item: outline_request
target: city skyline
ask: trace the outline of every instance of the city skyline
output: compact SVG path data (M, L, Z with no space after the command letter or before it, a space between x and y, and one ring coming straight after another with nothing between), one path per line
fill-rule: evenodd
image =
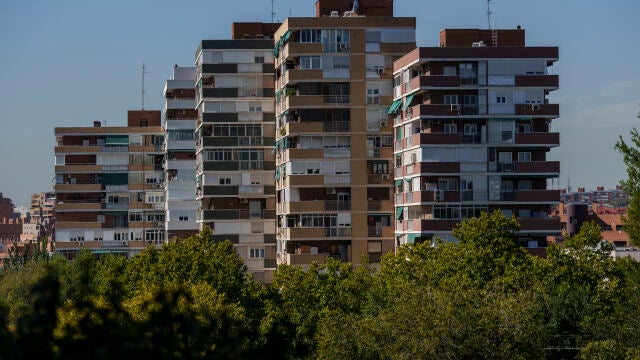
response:
M26 204L31 193L51 190L53 174L53 128L59 126L89 126L93 120L106 121L108 126L123 126L125 110L140 109L142 62L147 67L145 109L160 109L162 102L162 85L169 76L173 64L193 67L193 55L200 39L228 39L232 21L271 21L271 5L270 1L248 1L243 4L230 4L221 12L215 4L196 1L181 3L144 1L133 4L116 1L109 6L67 1L51 4L42 1L5 3L0 5L0 40L8 52L0 61L0 80L4 85L0 94L1 116L6 127L0 139L0 167L5 175L0 180L0 190L17 205ZM523 1L510 2L494 1L494 21L497 28L514 28L520 24L527 32L527 45L551 45L560 47L560 59L553 73L561 74L559 91L551 96L552 102L560 104L560 117L552 125L552 130L561 133L561 147L552 151L548 159L561 161L561 176L554 188L566 187L568 178L574 187L581 186L591 189L598 185L614 187L625 175L621 157L612 149L618 134L627 135L634 125L638 110L639 70L630 64L639 56L640 50L629 45L640 28L633 18L640 5L629 1L618 1L611 4L583 3L572 2L562 3L542 1L533 4ZM433 46L438 43L437 34L443 28L487 28L486 1L453 1L431 9L428 3L403 1L395 3L395 16L417 16L417 46ZM276 1L276 21L288 17L313 16L312 8L313 0L305 1Z

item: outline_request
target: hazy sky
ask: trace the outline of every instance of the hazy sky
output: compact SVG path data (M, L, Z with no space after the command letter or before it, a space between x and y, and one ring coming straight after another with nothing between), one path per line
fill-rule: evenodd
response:
M147 68L145 109L159 109L162 101L162 86L174 64L192 66L196 48L201 39L230 38L231 21L271 21L271 0L247 0L243 1L197 0L166 1L162 0L0 0L0 192L13 199L16 205L26 203L30 193L52 190L54 133L55 126L91 126L93 120L106 120L108 126L123 126L126 121L126 110L140 108L141 65L144 60ZM560 103L560 118L553 122L552 130L561 132L561 147L552 151L548 158L561 161L560 186L565 187L569 177L574 187L584 186L590 189L598 185L612 187L626 175L621 157L612 149L618 135L627 134L638 122L636 116L640 109L640 20L640 0L493 0L495 25L500 28L515 28L519 23L525 29L528 46L560 46L560 60L554 67L554 72L560 75L560 90L553 92L550 101ZM436 46L439 41L439 31L445 27L487 27L486 0L395 0L395 16L416 16L418 46ZM275 0L276 21L290 16L315 16L315 0Z

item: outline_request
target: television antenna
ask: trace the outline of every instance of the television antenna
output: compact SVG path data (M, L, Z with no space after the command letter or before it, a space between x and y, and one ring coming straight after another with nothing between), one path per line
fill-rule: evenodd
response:
M493 13L491 7L491 0L487 0L487 13L488 29L491 30L492 28L492 15Z
M275 3L275 0L271 0L271 23L273 24L275 19L275 15L276 15L274 7Z
M142 81L141 92L141 110L144 110L145 90L145 75L150 72L145 71L145 65L143 61L142 66L142 76L141 83Z

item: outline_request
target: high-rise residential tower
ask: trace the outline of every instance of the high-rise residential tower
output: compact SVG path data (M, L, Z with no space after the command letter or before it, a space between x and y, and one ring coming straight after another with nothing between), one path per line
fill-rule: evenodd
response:
M55 251L73 259L78 249L88 249L95 253L120 253L130 256L149 246L159 245L164 239L164 172L162 168L164 134L161 127L160 111L128 111L128 127L103 127L101 122L95 121L93 127L63 127L55 128L57 144L55 151L55 178L56 206Z
M518 235L523 246L533 248L546 247L546 236L560 233L559 219L548 217L550 206L559 201L559 191L547 189L547 180L559 176L559 162L546 160L547 151L559 145L559 134L550 131L551 121L559 116L559 106L549 102L548 94L558 88L558 75L553 74L553 63L558 60L558 47L525 47L525 31L519 28L510 30L447 29L440 32L440 47L418 48L394 62L394 102L389 111L395 132L394 172L397 244L431 241L433 237L451 238L451 229L462 219L499 209L507 216L515 215L522 226Z
M164 107L163 111L164 119L163 126L165 137L164 145L165 151L164 167L165 173L165 205L166 217L165 228L167 241L175 240L176 238L183 239L199 232L199 227L196 220L197 204L195 196L195 170L196 166L195 155L195 133L197 114L195 107L195 85L196 67L180 67L176 65L172 70L171 78L166 81L164 89Z
M276 268L275 233L275 193L274 180L275 156L272 151L275 138L274 122L273 33L279 24L251 23L234 23L232 29L233 37L229 40L203 40L196 53L196 68L197 149L196 153L197 199L199 204L198 221L201 228L208 227L217 241L231 240L255 279L270 282Z
M322 263L329 257L360 264L362 255L368 256L371 263L378 263L381 255L394 250L393 172L393 143L392 124L388 123L388 109L393 100L392 85L392 62L415 47L415 18L393 17L393 1L360 1L356 9L352 1L320 0L316 2L316 18L288 18L276 32L274 49L276 74L276 142L274 150L276 158L277 234L279 263L305 266L314 262Z

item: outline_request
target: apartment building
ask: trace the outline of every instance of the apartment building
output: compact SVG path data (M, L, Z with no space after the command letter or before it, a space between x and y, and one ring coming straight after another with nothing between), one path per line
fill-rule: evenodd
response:
M273 33L279 24L261 23L233 23L231 40L202 40L196 54L196 89L197 129L196 162L198 217L200 228L210 228L215 241L231 240L255 279L270 283L276 267L275 226L275 193L274 180L275 156L272 151L275 140L274 118L273 45Z
M559 218L548 216L551 206L559 201L559 190L547 190L547 180L559 176L559 161L547 161L546 154L551 148L559 146L559 134L550 131L551 121L559 116L559 104L549 103L548 94L558 88L558 75L553 74L552 66L558 59L558 47L530 47L525 45L525 31L519 27L511 30L445 29L440 34L440 47L417 48L394 62L394 102L389 111L395 133L394 172L396 241L398 245L431 240L435 237L453 240L450 231L463 219L499 209L507 216L516 216L521 225L519 236L522 246L536 248L546 246L546 237L560 232Z
M165 198L165 209L166 215L165 228L167 241L186 238L199 232L199 227L196 220L197 204L195 196L196 189L195 180L196 159L195 154L195 133L197 114L195 107L195 87L196 67L181 67L174 65L170 79L166 81L163 92L164 100L163 114L164 118L163 127L165 138L164 144Z
M415 18L393 17L393 1L361 1L356 9L351 1L321 0L316 2L316 17L289 17L275 33L276 123L275 170L277 205L277 247L279 263L306 266L313 262L324 263L328 257L360 264L363 254L372 263L379 263L381 255L394 250L392 181L393 157L392 125L387 121L387 111L393 100L392 85L392 62L415 47Z
M55 180L56 206L55 251L72 260L78 250L84 248L96 253L116 253L131 256L149 246L160 245L164 239L164 179L165 175L162 167L164 134L162 130L160 111L128 111L127 127L102 127L102 122L94 122L94 127L55 127L56 144L55 151Z

